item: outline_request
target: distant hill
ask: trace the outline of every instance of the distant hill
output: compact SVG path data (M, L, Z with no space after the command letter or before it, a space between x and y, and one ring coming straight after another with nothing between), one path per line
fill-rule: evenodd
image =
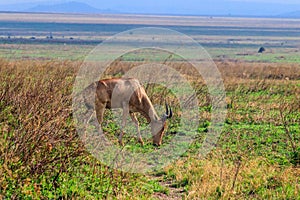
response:
M233 16L256 17L291 17L299 18L299 12L292 12L296 10L300 7L300 3L289 4L276 1L272 2L271 0L252 1L240 0L211 0L207 1L191 0L158 0L148 0L144 1L138 0L106 0L96 1L88 0L90 1L82 0L54 0L50 1L42 0L28 0L21 1L18 4L3 0L0 4L0 11L29 12L67 13L114 13L118 14L122 13L133 14L152 14L175 15L193 15L216 16ZM11 0L11 2L15 2L18 0ZM85 3L89 1L91 5ZM172 2L172 6L170 6L170 2Z
M101 10L93 7L85 3L84 3L74 1L63 3L60 4L48 5L38 5L28 9L22 11L29 12L37 12L56 13L95 13L117 13L116 11L108 10Z
M279 15L279 17L294 18L300 18L300 10L297 11L291 12L290 12Z

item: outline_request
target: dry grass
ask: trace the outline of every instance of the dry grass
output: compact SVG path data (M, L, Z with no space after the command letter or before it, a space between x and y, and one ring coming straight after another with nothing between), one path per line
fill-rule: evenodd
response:
M70 108L72 84L77 64L53 62L46 63L34 62L8 62L1 60L0 67L1 74L0 79L1 84L0 95L0 105L1 109L0 120L1 135L0 137L1 171L2 179L0 188L5 191L9 185L9 180L17 182L20 184L25 184L29 177L39 177L39 175L49 173L55 177L52 182L56 182L59 174L66 171L72 165L74 158L80 156L84 151L83 147L77 137L72 120L72 113Z
M285 28L299 28L299 19L294 19L266 18L262 20L258 20L255 18L248 18L226 17L216 17L210 18L203 16L172 16L160 15L162 16L154 15L144 15L122 14L123 15L113 14L98 15L92 14L62 14L40 13L36 13L32 14L28 13L0 13L0 18L5 21L17 21L21 19L26 22L50 22L48 21L59 23L78 23L101 24L129 24L156 25L173 25L196 26L209 26L216 27L220 26L239 27L261 27L276 28L280 27Z
M77 62L59 61L10 61L0 60L0 176L0 198L19 199L27 198L34 199L56 199L83 198L92 199L96 198L103 199L119 196L126 199L135 193L139 196L147 197L154 186L150 185L146 188L142 188L143 183L147 185L147 180L136 175L121 172L102 165L87 152L76 132L71 109L72 99L72 90L75 77L81 63Z
M239 166L237 162L229 162L222 158L222 154L218 152L218 154L209 159L199 160L180 161L176 162L176 168L171 168L172 172L176 178L176 182L189 182L188 192L184 196L185 199L264 199L274 199L279 198L288 199L299 196L299 185L300 169L298 168L288 167L284 168L271 164L264 157L259 157L247 160L242 160Z
M87 186L80 185L80 181L99 184L98 176L102 177L100 183L105 185L106 197L117 197L121 199L126 199L133 194L142 198L149 195L138 182L133 184L136 178L104 167L99 163L87 161L91 159L86 154L85 150L77 135L72 117L71 102L72 87L80 62L12 61L0 60L0 131L0 190L2 195L12 193L10 198L19 198L20 194L13 193L14 189L19 192L25 197L35 193L36 197L47 196L45 192L41 194L42 189L48 191L58 189L64 181L70 180L62 175L68 172L78 163L85 163L89 165L94 165L91 179L81 178L75 181L78 188L86 191ZM279 139L270 146L274 155L283 150L275 146L279 142L286 142L285 154L293 153L294 159L286 165L282 165L271 159L259 156L256 150L260 153L265 150L263 144L261 149L244 150L255 143L251 140L241 139L246 128L238 129L234 127L224 132L224 136L216 150L203 160L188 157L167 168L168 176L173 178L174 184L180 187L184 187L186 191L183 195L188 199L245 199L251 197L259 199L272 198L290 198L299 196L299 144L299 129L296 125L299 121L299 92L300 69L297 65L251 63L216 63L223 77L227 93L228 113L227 119L228 127L232 124L245 124L249 125L258 124L270 124L275 127L283 127L283 131ZM197 89L201 107L209 106L210 102L206 88L200 76L195 76L194 70L182 63L171 63L173 67L182 73ZM142 63L120 62L114 64L107 72L107 76L120 76L133 67ZM154 88L147 88L152 100L160 103L164 102L163 95L171 95L164 89L161 94L155 94ZM44 189L40 181L49 178L51 188ZM69 193L61 196L66 197L81 197L87 193ZM208 121L210 117L209 111L203 111L201 121ZM249 137L256 134L260 137L261 132L257 133L249 131ZM27 186L33 184L29 193Z

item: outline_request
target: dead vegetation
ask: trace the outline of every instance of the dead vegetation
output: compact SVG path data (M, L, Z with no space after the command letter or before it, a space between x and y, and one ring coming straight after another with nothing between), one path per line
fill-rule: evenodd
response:
M226 123L231 124L235 122L260 123L266 123L284 127L284 141L287 145L287 153L292 152L294 157L292 164L282 167L276 160L271 162L268 158L256 156L252 157L253 149L248 152L241 146L248 143L241 139L239 148L233 151L231 147L222 147L222 143L230 143L234 141L228 135L233 135L237 138L242 138L241 132L245 129L238 129L231 132L225 132L225 136L221 140L221 145L205 160L192 159L186 162L182 160L177 162L175 166L168 167L166 171L172 172L175 187L186 187L183 194L187 199L218 198L226 199L231 198L245 198L249 195L254 198L269 197L276 197L275 189L283 185L289 185L299 191L299 148L299 128L294 126L299 122L299 116L294 115L299 112L299 92L300 69L298 65L286 64L254 63L219 63L217 65L223 77L227 93L228 115ZM0 156L0 189L2 196L12 188L23 187L31 179L38 179L43 176L51 177L51 183L54 188L60 187L59 176L70 169L78 162L83 162L79 157L87 154L76 133L72 117L71 102L72 87L80 62L28 61L10 61L0 60ZM173 63L172 67L178 70L183 74L201 91L198 95L202 99L201 106L209 104L209 99L204 97L206 91L200 76L194 76L192 70L180 63ZM120 76L141 63L124 62L115 64L107 72L107 76ZM129 175L123 175L123 179L115 179L128 185ZM126 199L130 193L126 195L118 189L114 194ZM120 172L106 171L106 175L115 178ZM275 153L281 149L276 148L276 143L282 141L276 141L270 146ZM155 95L151 100L160 102L161 95ZM283 198L286 191L277 191ZM203 114L204 120L209 119L209 115ZM40 184L36 184L36 191L40 190ZM118 182L108 188L118 187ZM250 146L255 144L250 140L248 142ZM13 194L12 198L21 197ZM137 195L140 191L133 189ZM223 155L233 155L227 158ZM300 195L296 191L295 196ZM265 94L260 96L260 92Z

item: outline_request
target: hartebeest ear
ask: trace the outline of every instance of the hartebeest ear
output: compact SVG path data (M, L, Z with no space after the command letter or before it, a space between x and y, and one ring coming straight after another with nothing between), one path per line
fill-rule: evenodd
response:
M170 108L166 102L165 101L166 112L167 113L163 114L162 118L161 118L164 123L167 119L168 119L172 117L173 115L171 107Z

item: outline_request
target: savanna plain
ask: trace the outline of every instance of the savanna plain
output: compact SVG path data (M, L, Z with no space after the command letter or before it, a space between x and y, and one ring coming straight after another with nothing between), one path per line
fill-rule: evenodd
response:
M299 199L300 193L300 68L300 19L277 19L218 17L110 15L87 15L8 13L0 13L0 174L0 199ZM199 42L211 56L221 74L225 88L227 113L219 139L212 150L203 157L198 155L211 124L212 103L205 81L190 65L177 58L167 60L160 54L154 56L149 60L149 51L125 55L111 63L105 73L105 77L120 77L134 67L151 62L162 63L175 69L193 86L199 105L199 125L197 130L193 130L196 140L189 145L189 149L170 165L149 174L128 173L107 166L96 159L87 151L77 132L72 110L72 90L77 73L89 52L105 39L119 32L135 28L154 26L173 29L189 36ZM128 151L145 153L154 152L166 145L178 134L192 134L180 127L181 108L178 100L168 88L153 84L145 85L146 91L154 105L163 105L166 99L172 107L174 115L168 122L168 128L163 139L162 147L153 146L150 138L144 138L145 145L141 146L133 136L135 130L128 128L124 137L125 147ZM117 145L117 136L120 130L120 124L114 120L112 112L106 110L103 126L103 130L110 140ZM143 118L139 117L142 131L147 125ZM262 46L265 51L258 54ZM165 111L157 109L159 115Z

